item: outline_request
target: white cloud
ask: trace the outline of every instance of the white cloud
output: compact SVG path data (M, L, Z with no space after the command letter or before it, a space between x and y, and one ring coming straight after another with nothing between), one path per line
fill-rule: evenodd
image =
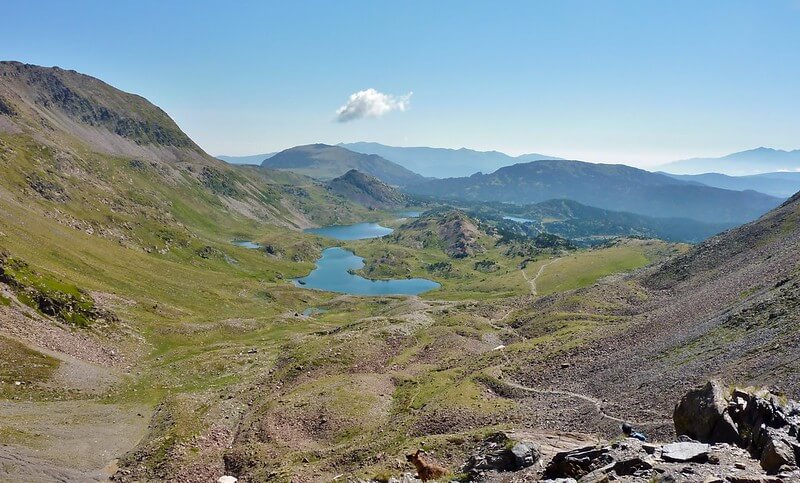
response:
M336 120L341 123L363 118L378 118L392 111L404 111L409 108L411 92L404 96L396 97L392 95L382 93L372 88L364 90L359 91L349 96L348 102L336 111Z

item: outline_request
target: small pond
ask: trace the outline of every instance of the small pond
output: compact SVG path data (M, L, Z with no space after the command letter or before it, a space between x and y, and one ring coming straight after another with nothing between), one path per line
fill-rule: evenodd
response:
M393 229L379 225L380 224L369 222L365 222L349 225L334 225L317 228L306 229L305 232L340 240L355 240L381 237L392 233Z
M524 223L532 223L535 221L534 220L523 218L511 216L504 216L503 219L512 221L523 224Z
M316 261L316 268L307 276L294 280L295 285L299 287L356 295L369 295L373 296L386 295L415 295L438 288L440 284L430 280L417 278L413 279L370 280L350 272L364 267L363 258L356 256L353 252L337 247L324 249L321 258Z

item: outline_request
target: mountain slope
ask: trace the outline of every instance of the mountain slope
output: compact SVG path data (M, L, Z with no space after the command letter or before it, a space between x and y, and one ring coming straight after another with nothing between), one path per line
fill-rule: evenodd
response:
M339 144L353 151L368 154L376 154L405 167L424 176L440 178L463 176L468 176L477 172L491 172L502 167L518 163L546 159L562 159L556 157L532 153L515 157L496 151L477 151L465 148L457 149L422 147L400 147L388 146L377 143L359 142Z
M291 171L322 180L329 180L340 176L353 169L371 175L390 185L407 185L424 181L423 177L377 155L368 155L357 153L341 147L322 144L313 144L294 147L280 152L262 162L262 167Z
M408 187L411 193L455 199L510 202L519 204L534 203L557 198L568 198L587 205L618 211L624 211L651 216L687 218L714 223L744 222L755 218L778 204L781 200L760 193L730 191L683 182L666 176L622 165L610 165L561 160L543 160L506 167L489 174L478 174L465 178L434 180Z
M0 480L93 481L110 460L132 449L147 433L152 413L176 415L185 408L185 393L202 407L220 400L210 389L229 385L247 374L247 367L232 368L226 351L243 352L254 340L255 325L269 331L276 316L301 309L292 288L283 280L309 271L322 246L298 229L319 224L352 222L368 212L305 176L253 167L231 167L203 152L163 111L145 99L73 71L7 62L0 62L0 349L3 353L0 379L20 384L0 384L0 417L3 421L1 460L15 463L0 467ZM249 250L230 243L234 238L263 242L263 250ZM156 357L169 359L161 368L152 364ZM203 410L190 410L196 423ZM162 479L188 481L181 474Z
M372 176L367 175L356 170L351 170L327 183L328 189L343 197L370 209L389 209L403 207L408 201L407 196L396 188L392 187Z
M625 212L606 210L581 204L571 200L560 199L546 201L531 205L518 205L494 203L484 204L471 208L474 212L498 218L505 215L512 216L519 221L531 220L530 224L526 223L521 225L522 231L536 233L542 231L580 242L597 243L614 237L637 237L658 238L663 240L692 243L696 243L735 225L730 223L709 223L683 218L659 218ZM504 221L503 225L509 230L511 221Z
M741 191L751 190L782 198L788 198L800 190L800 172L774 172L744 176L731 176L719 173L708 173L693 175L684 175L663 173L673 178L689 182L694 182L718 188Z
M235 168L206 154L160 109L141 97L118 90L94 78L71 71L27 65L15 62L2 62L0 66L0 93L6 114L0 115L0 134L4 149L3 186L13 193L21 191L33 201L38 199L49 213L62 212L57 218L62 222L92 226L92 231L129 242L143 237L152 238L150 223L177 226L178 222L190 223L205 218L205 223L218 222L222 227L231 222L231 213L241 220L269 221L284 226L311 226L314 215L330 218L318 209L305 212L298 206L303 201L297 192L284 189L277 177ZM301 183L322 195L326 192L307 179ZM346 216L341 208L331 219Z
M260 165L266 159L272 156L277 153L272 152L268 153L254 155L242 156L237 156L217 155L216 158L231 164L256 165Z
M516 325L525 334L534 329L544 314L580 299L584 308L596 301L625 301L611 315L600 309L588 309L589 317L605 314L628 319L622 328L610 323L600 329L600 336L584 347L559 353L550 360L550 369L530 364L518 374L518 380L535 381L537 386L553 387L603 398L606 410L634 421L646 421L644 428L654 439L672 435L670 415L680 393L713 377L732 384L778 387L789 397L795 398L800 392L800 369L796 363L800 353L800 332L796 323L800 308L800 277L796 269L800 261L800 194L756 220L713 237L683 254L620 281L611 281L561 297L537 300ZM560 372L554 369L562 363L570 363L570 369Z
M762 147L755 149L739 152L716 158L694 158L672 162L659 167L663 171L679 174L685 174L720 173L737 176L782 171L795 171L800 170L800 150L788 151Z

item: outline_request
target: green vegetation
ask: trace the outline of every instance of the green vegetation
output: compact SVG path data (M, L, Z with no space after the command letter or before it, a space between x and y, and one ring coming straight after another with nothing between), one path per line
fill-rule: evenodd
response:
M59 365L59 361L51 357L31 349L23 344L12 339L0 336L0 353L4 355L0 359L0 399L19 398L22 394L27 399L34 396L41 397L42 385L48 382Z
M9 257L7 253L0 252L0 281L8 285L16 294L18 300L43 314L54 317L64 322L81 327L86 327L95 319L105 316L114 317L97 309L91 297L73 285L56 280L53 276L39 274L32 270L25 262ZM9 300L3 297L3 305L9 305Z
M630 271L644 266L664 256L664 250L669 250L669 246L661 242L649 240L643 241L632 240L625 243L604 248L578 252L574 254L565 256L548 264L536 281L538 294L546 294L565 291L590 285L603 277L611 274ZM529 264L525 270L529 277L535 277L545 261L533 264Z

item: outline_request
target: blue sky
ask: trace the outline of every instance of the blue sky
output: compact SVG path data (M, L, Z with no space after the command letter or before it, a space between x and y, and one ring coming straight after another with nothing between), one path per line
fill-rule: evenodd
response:
M374 141L389 144L497 149L511 153L537 152L587 160L650 166L669 160L699 155L718 155L764 145L784 149L800 149L800 0L714 1L448 1L190 2L168 1L71 2L7 1L0 36L0 58L77 70L100 78L119 88L143 95L167 111L191 137L212 154L254 154L312 142ZM414 92L405 111L395 110L381 117L335 122L336 112L353 93L370 88L399 97Z

